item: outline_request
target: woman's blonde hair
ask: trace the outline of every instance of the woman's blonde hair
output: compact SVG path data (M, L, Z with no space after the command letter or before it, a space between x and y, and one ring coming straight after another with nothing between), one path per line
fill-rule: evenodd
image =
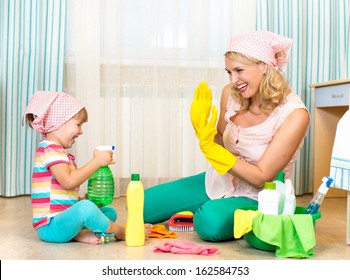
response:
M260 108L263 112L268 113L272 112L290 92L290 88L287 81L281 73L274 69L272 65L267 65L267 71L260 85L259 92L257 99L259 103ZM225 57L232 60L238 61L246 65L251 65L263 63L259 60L250 57L237 52L226 52ZM238 89L233 86L231 90L231 95L234 100L241 104L241 109L238 111L243 111L248 110L251 102L251 98L247 99L242 97Z

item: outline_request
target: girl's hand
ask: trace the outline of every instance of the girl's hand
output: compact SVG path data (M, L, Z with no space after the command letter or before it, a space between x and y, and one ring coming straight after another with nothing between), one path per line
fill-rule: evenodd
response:
M78 199L78 201L84 200L88 200L88 193L84 193L86 194L82 197L79 196Z
M113 151L106 151L94 150L93 154L93 158L99 162L100 166L104 166L112 164L116 163L115 162L113 158Z

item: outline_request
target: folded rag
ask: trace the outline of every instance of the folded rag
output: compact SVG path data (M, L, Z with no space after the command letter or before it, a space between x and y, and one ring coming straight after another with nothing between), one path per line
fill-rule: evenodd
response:
M255 210L249 210L237 209L234 213L234 238L238 239L239 238L240 238L245 234L251 231L252 230L253 218L258 214L262 212Z
M276 256L280 257L301 258L306 258L314 255L313 248L316 244L316 241L312 216L308 214L282 215L265 215L260 213L253 218L253 232L258 238L265 242L276 246Z
M151 231L149 237L152 238L177 238L178 236L176 232L171 232L167 231L165 225L159 224L152 226Z
M215 255L219 253L219 249L215 247L213 247L206 245L199 245L191 241L187 240L176 240L168 242L167 242L160 246L156 246L153 251L156 252L169 252L175 254L190 254L209 255L207 256Z

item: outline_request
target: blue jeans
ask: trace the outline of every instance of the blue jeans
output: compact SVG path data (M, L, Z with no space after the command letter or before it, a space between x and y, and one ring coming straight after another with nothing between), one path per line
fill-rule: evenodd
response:
M233 231L234 223L234 211L240 207L252 205L257 205L257 201L246 197L234 197L214 199L212 200L207 196L205 188L205 172L200 174L165 183L146 189L144 196L144 218L145 222L153 224L166 221L173 215L180 211L188 210L194 213L194 226L197 233L203 240L212 241L221 241L234 239Z
M37 232L39 236L43 241L61 243L70 241L83 229L87 228L94 232L105 232L107 229L111 221L116 221L117 217L116 211L113 207L109 206L99 208L92 202L88 200L81 200L69 208L58 214L52 218L49 224L39 228Z

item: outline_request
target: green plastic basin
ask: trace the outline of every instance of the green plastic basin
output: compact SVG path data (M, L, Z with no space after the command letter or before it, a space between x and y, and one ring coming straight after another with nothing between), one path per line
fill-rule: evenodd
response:
M255 248L258 249L266 251L276 251L276 246L265 242L260 239L255 235L253 231L251 231L244 235L243 234L243 239L250 245ZM307 207L296 206L295 214L305 214L306 208ZM318 211L317 213L311 215L313 220L314 225L315 227L316 220L321 218L321 212ZM242 207L239 209L246 210L258 210L258 205L252 205L250 206Z

